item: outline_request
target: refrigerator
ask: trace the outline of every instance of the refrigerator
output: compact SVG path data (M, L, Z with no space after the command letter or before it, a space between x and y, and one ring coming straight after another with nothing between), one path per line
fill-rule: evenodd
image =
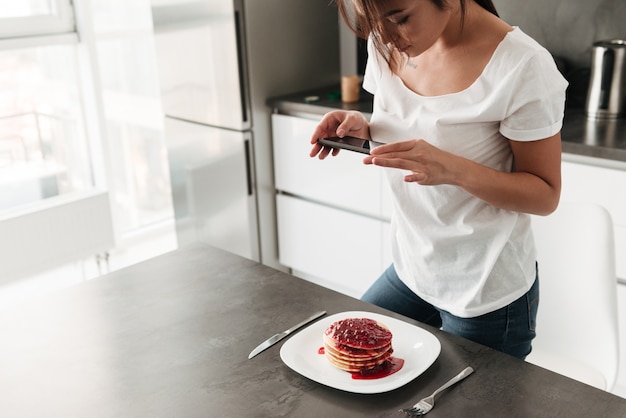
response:
M268 98L335 84L340 80L339 65L338 10L326 0L152 0L152 13L163 117L163 123L170 173L178 246L201 241L271 266L278 267L274 177L272 163L271 110L267 105Z

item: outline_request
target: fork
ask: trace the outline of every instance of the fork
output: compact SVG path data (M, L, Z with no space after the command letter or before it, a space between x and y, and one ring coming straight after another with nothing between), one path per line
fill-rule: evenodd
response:
M424 415L430 411L434 406L435 396L470 375L474 371L473 368L468 366L462 371L439 388L433 392L430 396L422 399L413 406L409 408L402 409L399 411L405 412L408 416L415 417Z

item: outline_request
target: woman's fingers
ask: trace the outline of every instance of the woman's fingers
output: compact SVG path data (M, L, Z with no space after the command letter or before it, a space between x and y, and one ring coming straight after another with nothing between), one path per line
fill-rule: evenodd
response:
M409 141L404 141L385 144L377 146L371 150L370 154L376 156L385 156L385 158L395 158L399 156L393 153L402 153L416 149L419 145L420 141L416 140L407 140Z
M372 158L372 164L379 166L385 167L402 169L409 170L413 170L418 168L418 163L412 160L404 158L390 158L386 156L382 157L376 156Z
M328 155L337 156L340 150L335 148L325 147L318 143L318 139L337 136L342 137L348 134L368 132L368 124L367 120L361 113L354 111L333 111L326 114L315 129L311 137L310 142L313 146L310 152L311 157L318 156L319 159L325 159ZM361 138L362 136L354 134Z

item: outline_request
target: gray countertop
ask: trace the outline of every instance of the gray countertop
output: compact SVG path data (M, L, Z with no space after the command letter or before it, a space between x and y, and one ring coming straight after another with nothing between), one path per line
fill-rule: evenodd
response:
M232 254L199 243L86 282L4 310L0 316L0 409L2 417L103 417L404 417L398 410L417 401L470 364L476 372L441 396L429 417L569 417L625 417L626 400L469 341ZM336 390L304 377L283 364L279 352L287 338L248 361L248 353L261 341L321 309L330 315L347 311L366 311L387 315L430 331L441 342L441 352L432 365L414 380L391 391L367 395Z
M626 163L626 118L610 120L592 120L587 118L583 109L575 108L566 111L562 132L562 149L565 154L595 159L601 166L603 162L609 163ZM281 113L299 115L299 114L320 115L335 109L358 110L370 116L372 110L372 96L365 91L361 91L361 100L357 103L341 103L338 85L315 90L296 93L269 99L267 103L277 111Z

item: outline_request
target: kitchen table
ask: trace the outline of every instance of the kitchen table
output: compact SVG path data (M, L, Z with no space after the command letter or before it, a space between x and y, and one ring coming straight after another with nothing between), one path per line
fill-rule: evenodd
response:
M626 417L626 400L490 349L246 259L200 244L195 244L127 268L0 311L0 415L4 417L308 417L402 417L398 410L419 400L469 364L476 370L472 375L440 396L430 417ZM442 344L439 356L426 371L404 386L383 393L359 394L331 388L303 377L282 363L279 352L286 339L249 360L248 353L263 340L319 310L326 310L329 315L346 311L369 311L397 318L432 332Z

